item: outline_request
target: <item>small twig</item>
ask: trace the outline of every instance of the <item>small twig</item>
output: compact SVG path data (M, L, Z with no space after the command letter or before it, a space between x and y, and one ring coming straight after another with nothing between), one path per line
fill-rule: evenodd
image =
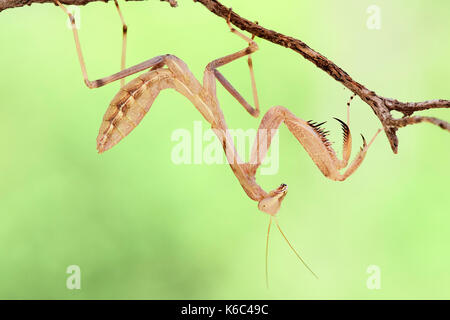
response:
M420 116L413 116L409 117L405 117L403 118L390 120L390 124L397 127L405 127L405 126L419 123L423 122L427 122L438 126L441 128L450 132L450 123L447 122L434 117Z
M409 102L404 103L393 99L389 99L385 98L385 102L386 106L389 110L395 110L404 113L405 115L409 115L417 111L421 111L430 109L441 108L450 108L450 101L446 100L433 100L421 102L413 102L415 103Z
M170 7L177 7L178 5L177 1L175 0L159 0L163 2L165 1L170 3L169 4L172 6Z

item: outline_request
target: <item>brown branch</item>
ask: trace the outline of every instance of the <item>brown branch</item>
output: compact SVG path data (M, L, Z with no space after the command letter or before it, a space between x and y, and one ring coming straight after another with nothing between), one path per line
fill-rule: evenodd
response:
M54 0L0 0L0 12L6 9L20 7L27 5L29 6L33 3L54 3ZM110 0L60 0L61 3L68 5L75 5L80 6L85 5L91 2L101 1L103 2L107 2ZM159 0L162 1L167 2L173 7L177 7L177 0ZM144 0L125 0L128 1L146 1Z
M324 56L312 49L302 41L265 28L258 24L244 18L231 11L231 22L240 29L249 32L258 37L279 45L290 49L298 53L324 71L358 96L369 105L382 124L386 135L391 145L393 152L397 154L398 148L398 139L396 133L398 129L408 125L423 122L428 122L436 125L445 130L450 131L450 123L431 117L426 117L412 116L415 112L429 109L440 108L450 108L450 101L446 100L434 100L422 102L401 102L397 100L381 96L356 81L342 69ZM226 19L230 13L230 9L224 6L216 0L193 0L200 3L213 13L218 16ZM22 6L27 4L36 3L53 2L53 0L0 0L0 11L9 8ZM62 0L61 2L68 4L83 5L89 2L101 0ZM398 111L404 114L404 118L396 119L392 116L391 111ZM177 0L160 0L168 2L173 6L177 5ZM139 0L127 0L130 1L141 1Z
M406 103L377 95L375 92L368 89L361 84L354 80L342 69L334 63L319 53L312 49L302 41L265 28L258 24L241 17L233 11L231 14L231 21L235 26L256 36L290 49L300 54L306 59L314 64L357 95L370 106L383 125L385 133L391 145L393 152L397 154L398 148L398 139L396 133L398 129L407 125L426 121L437 125L442 128L450 131L448 123L435 118L425 117L410 117L414 112L434 108L450 108L450 101L444 100L436 100L414 103ZM193 0L202 4L213 13L225 19L228 17L230 10L215 0ZM400 119L394 119L391 113L392 109L404 113L405 117Z

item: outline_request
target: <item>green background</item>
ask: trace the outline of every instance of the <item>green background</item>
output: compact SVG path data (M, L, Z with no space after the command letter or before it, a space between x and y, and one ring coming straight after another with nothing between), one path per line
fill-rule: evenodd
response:
M172 132L180 127L192 130L193 121L202 117L185 98L173 91L163 91L144 121L127 139L103 155L96 154L95 141L103 113L120 86L116 83L91 91L83 84L70 29L66 28L66 16L55 5L36 5L0 12L0 93L0 298L86 299L239 299L243 298L310 299L450 298L450 204L448 188L450 152L449 133L426 123L399 130L399 155L393 155L384 133L376 140L361 168L345 182L334 182L325 178L283 125L280 134L280 169L277 175L256 177L266 191L286 181L290 191L279 214L280 225L321 280L316 280L294 257L275 228L272 232L270 254L270 290L264 287L264 251L268 219L246 195L226 165L176 165L171 162ZM382 95L408 101L449 98L449 1L293 1L232 1L223 1L245 17L259 21L261 25L299 38L335 62L362 84ZM178 9L156 0L139 3L121 3L129 27L128 66L167 52L182 58L199 79L207 62L245 47L244 42L229 32L224 21L192 1L181 0ZM329 120L334 116L344 118L350 92L296 53L259 39L260 51L253 56L263 113L272 105L284 105L302 119ZM113 4L95 3L81 8L81 40L91 80L119 71L121 26ZM355 138L354 150L358 150L360 131L370 138L380 124L368 106L355 98L351 113L351 128ZM222 87L217 92L230 128L256 128L260 120L251 118ZM246 98L252 97L245 58L221 69ZM382 8L382 30L368 30L366 8L373 3ZM81 290L66 289L66 268L70 265L81 266ZM368 265L378 265L381 270L381 290L369 290L366 285ZM340 128L333 120L326 124L340 153ZM448 119L447 109L423 113Z

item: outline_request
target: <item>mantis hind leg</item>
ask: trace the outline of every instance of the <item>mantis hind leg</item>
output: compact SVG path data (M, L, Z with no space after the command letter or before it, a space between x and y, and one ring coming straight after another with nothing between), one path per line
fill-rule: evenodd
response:
M122 47L121 68L121 72L120 72L108 77L93 81L89 81L87 70L82 51L74 16L66 9L66 7L57 0L54 0L55 4L59 6L68 16L71 24L72 29L79 61L84 81L89 88L97 88L105 85L111 82L121 79L121 88L124 84L124 78L137 72L147 69L156 65L157 66L159 62L155 63L153 59L147 61L134 67L125 70L127 41L127 32L128 28L124 19L117 0L114 0L116 8L122 23Z
M126 59L127 39L127 32L128 28L126 23L125 22L123 15L121 11L117 0L114 0L115 5L121 21L122 25L122 45L121 66L121 71L125 69L126 63ZM123 88L125 79L123 77L120 82L121 88L122 86Z

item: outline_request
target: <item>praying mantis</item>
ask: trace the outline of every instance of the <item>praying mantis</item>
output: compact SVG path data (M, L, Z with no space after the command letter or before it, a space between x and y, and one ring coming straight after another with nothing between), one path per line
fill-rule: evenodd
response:
M343 158L339 159L327 137L327 132L322 127L323 123L301 120L285 107L275 106L269 109L264 115L259 126L249 162L244 163L237 152L230 134L216 94L216 79L240 103L251 116L258 118L260 109L251 55L259 49L254 39L254 35L250 38L233 28L228 17L227 22L229 30L247 43L247 47L241 50L210 62L205 69L202 84L197 80L183 61L177 57L169 54L158 56L131 67L125 69L126 36L127 28L117 1L114 1L123 26L123 37L121 71L110 76L93 81L89 80L73 15L57 0L54 1L69 16L84 81L89 88L97 88L118 80L121 80L121 88L111 102L103 118L97 139L97 151L102 153L112 148L136 128L147 113L160 92L165 89L173 89L187 98L211 126L222 146L231 169L248 197L258 203L258 209L270 216L266 245L266 281L267 279L267 259L270 228L273 220L289 246L305 266L317 277L289 242L279 225L276 216L289 188L285 183L271 191L267 192L256 183L255 175L269 148L274 135L283 122L304 148L324 176L334 181L343 181L353 174L362 163L369 148L381 130L378 130L368 144L363 136L363 144L354 160L349 164L352 146L352 137L349 127L349 112L350 100L347 104L347 123L335 118L341 125L344 133ZM247 56L255 108L251 106L222 74L217 68ZM126 84L123 78L145 70L148 70ZM344 172L339 172L349 166Z

